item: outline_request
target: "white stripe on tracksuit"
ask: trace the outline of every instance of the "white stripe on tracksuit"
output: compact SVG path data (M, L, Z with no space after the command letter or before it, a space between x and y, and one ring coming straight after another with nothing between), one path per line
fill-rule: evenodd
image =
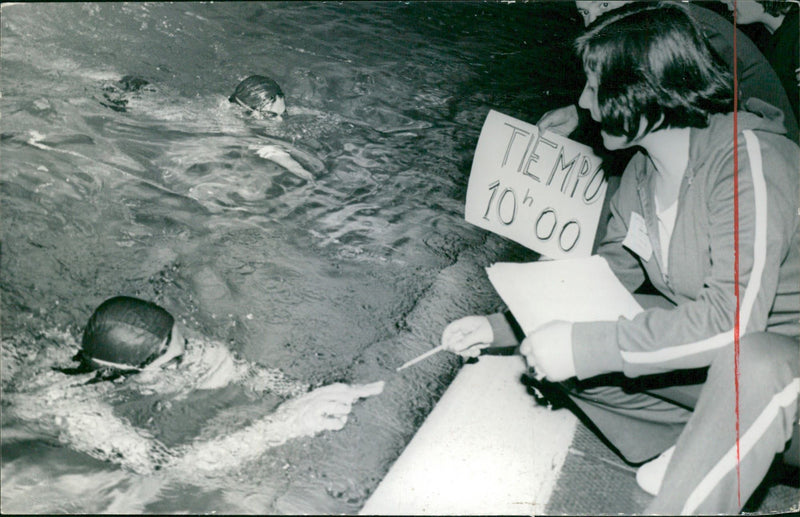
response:
M733 445L720 460L706 475L688 498L681 512L683 514L693 514L702 503L729 472L735 468L759 441L779 414L779 409L797 403L798 392L800 388L800 378L794 378L783 390L775 395L761 413L739 439L737 452L737 444ZM741 311L742 328L746 328L761 281L766 255L767 213L767 201L766 186L763 172L761 152L757 137L752 131L743 131L750 161L755 201L755 216L754 261L752 274L743 299ZM732 331L705 340L702 344L712 340L721 341L723 335L731 334L727 342L717 346L724 346L732 341ZM696 353L695 344L679 346L682 351L692 347L687 353ZM706 345L706 350L714 347Z
M695 513L700 505L728 473L735 468L759 441L779 414L780 409L797 403L798 393L800 389L800 378L794 378L781 392L777 393L753 423L739 439L739 457L737 462L737 446L735 445L729 449L721 459L708 473L698 485L687 500L681 512L682 516Z
M764 272L767 252L767 192L763 172L761 153L757 138L751 130L743 131L750 161L753 185L755 206L755 225L753 265L750 278L743 297L739 316L740 328L746 330L757 297L761 287L762 276ZM734 341L734 329L726 331L703 340L676 346L650 351L620 351L625 362L644 364L659 363L709 351L726 346Z

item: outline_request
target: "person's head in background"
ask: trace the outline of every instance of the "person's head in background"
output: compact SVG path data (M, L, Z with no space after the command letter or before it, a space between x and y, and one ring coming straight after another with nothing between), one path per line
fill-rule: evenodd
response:
M609 149L631 147L645 135L667 128L707 127L710 114L731 112L732 108L732 80L729 72L719 66L713 58L700 31L682 6L669 2L637 3L637 8L626 9L607 15L576 40L576 49L582 61L588 80L579 100L579 106L590 111L592 118L600 123L605 147Z
M136 298L124 296L109 298L96 308L87 323L83 335L81 349L74 359L81 362L75 372L82 373L98 371L102 374L100 380L161 368L181 357L185 347L185 340L182 335L179 326L171 314L156 304Z
M787 13L792 9L797 7L797 3L786 0L739 0L735 2L732 0L720 0L726 4L731 12L736 11L736 22L740 25L745 25L755 23L761 23L771 32L775 32L782 23Z
M576 0L575 4L583 20L585 26L589 25L602 15L613 10L635 1L636 0L604 1L588 1Z
M259 75L252 75L241 81L237 86L234 92L229 98L230 102L238 104L257 116L270 118L279 117L285 112L285 97L280 87L275 81L268 77Z

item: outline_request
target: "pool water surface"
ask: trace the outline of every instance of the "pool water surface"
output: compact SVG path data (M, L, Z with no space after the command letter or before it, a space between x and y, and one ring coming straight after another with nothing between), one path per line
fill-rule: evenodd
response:
M574 101L583 79L569 51L570 37L581 25L567 3L423 2L227 2L221 3L128 3L7 4L2 7L1 93L2 131L2 353L3 429L15 429L12 395L53 366L68 366L91 310L106 298L122 293L155 301L177 316L192 337L223 343L236 354L306 384L387 382L383 393L357 404L344 430L291 441L226 474L199 479L138 475L53 443L2 433L2 506L4 512L293 513L356 513L402 450L456 372L460 361L444 353L397 374L395 367L437 344L447 322L464 315L492 311L500 304L482 269L494 261L531 259L523 248L466 223L462 215L472 155L484 119L491 108L533 123L545 111ZM257 399L232 389L200 393L159 416L157 429L175 443L189 442L207 422L229 429L272 411L280 399ZM286 94L287 112L281 120L252 118L227 99L236 84L251 73L275 78ZM127 75L148 81L137 91L126 91L120 80Z

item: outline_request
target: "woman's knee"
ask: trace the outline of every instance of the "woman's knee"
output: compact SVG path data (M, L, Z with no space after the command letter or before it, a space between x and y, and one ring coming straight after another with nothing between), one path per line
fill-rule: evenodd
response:
M739 363L754 364L757 368L767 368L771 370L778 368L793 371L795 377L800 367L797 360L800 349L800 343L797 338L766 332L759 332L745 335L740 339L739 354Z
M797 338L766 332L757 332L741 336L738 348L733 343L723 349L713 361L709 370L708 380L712 381L717 378L731 378L735 376L742 387L748 383L772 383L776 389L781 389L792 379L800 374L800 363L797 359L800 348Z

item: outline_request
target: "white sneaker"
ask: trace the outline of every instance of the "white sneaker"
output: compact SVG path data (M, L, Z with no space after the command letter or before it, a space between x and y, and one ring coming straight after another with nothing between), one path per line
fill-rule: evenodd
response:
M637 484L646 492L654 496L659 492L664 478L667 467L675 450L675 446L672 446L657 457L641 466L637 471L636 476Z

